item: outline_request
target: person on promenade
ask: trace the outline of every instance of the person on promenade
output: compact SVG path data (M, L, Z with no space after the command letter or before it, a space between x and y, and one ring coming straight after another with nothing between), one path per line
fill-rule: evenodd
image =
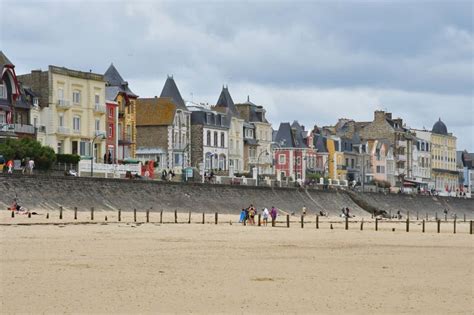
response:
M21 161L21 165L22 173L23 174L26 172L27 168L26 164L26 160L24 157Z
M272 219L272 227L273 225L276 220L278 214L276 209L273 205L270 212L270 215Z
M263 222L264 226L267 226L269 214L268 208L267 210L266 206L263 210Z
M14 164L12 159L8 160L8 161L6 165L8 169L8 174L12 174L13 168L13 164Z
M30 159L28 162L28 171L31 176L33 174L33 170L35 165L35 163L33 159Z
M302 209L302 215L305 216L306 216L306 212L307 210L305 206L305 204Z

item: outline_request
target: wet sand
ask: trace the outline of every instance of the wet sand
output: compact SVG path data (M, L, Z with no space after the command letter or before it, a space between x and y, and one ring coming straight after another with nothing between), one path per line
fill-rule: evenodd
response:
M375 232L369 221L362 232L359 223L351 223L350 230L345 231L342 223L333 223L334 229L329 228L330 223L322 220L320 230L315 230L314 221L302 230L295 217L290 229L284 228L282 222L278 228L236 225L237 216L220 217L221 224L198 224L203 214L194 214L193 224L133 224L133 213L126 212L122 219L128 222L112 223L117 218L109 217L106 225L102 213L97 224L19 225L15 223L45 223L45 217L16 217L13 221L3 212L0 222L7 225L0 226L0 308L3 313L69 313L74 312L97 313L143 313L147 312L190 313L375 313L472 314L474 307L473 279L474 259L473 235L468 235L468 224L460 225L457 234L452 234L452 225L440 234L435 233L435 224L425 233L421 233L420 225L412 224L410 233L406 233L404 224L383 222L381 231ZM174 221L174 214L164 214L164 220ZM74 222L69 213L61 222ZM85 222L91 221L87 213L81 212ZM187 213L179 216L182 222L187 222ZM152 213L153 222L158 220L160 214ZM208 215L205 220L213 223L213 215ZM61 221L51 214L49 221ZM141 212L141 221L146 220Z

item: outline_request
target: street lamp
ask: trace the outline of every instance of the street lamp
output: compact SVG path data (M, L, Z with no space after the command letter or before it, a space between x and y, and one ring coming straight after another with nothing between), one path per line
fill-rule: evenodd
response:
M96 139L105 139L105 134L102 132L96 132L96 134L92 141L91 146L92 153L91 166L91 177L93 177L93 172L94 156L95 147L94 149L94 143Z
M259 172L259 162L260 158L264 152L267 155L265 156L269 156L269 152L266 150L265 150L261 152L258 157L257 162L257 173L256 182L256 186L258 186Z

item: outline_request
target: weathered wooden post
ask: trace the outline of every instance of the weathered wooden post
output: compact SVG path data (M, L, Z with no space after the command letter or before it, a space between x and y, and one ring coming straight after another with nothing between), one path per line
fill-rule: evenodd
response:
M445 222L447 222L447 213L444 214L445 218Z
M177 223L178 223L177 215L177 211L175 208L174 215L174 222Z
M304 228L304 215L301 215L301 228Z
M108 221L108 219L106 215L105 217L105 221Z
M160 213L160 224L164 223L163 222L163 210L161 210Z
M74 207L74 220L77 220L77 207Z
M205 224L205 212L203 212L202 215L202 224Z
M345 219L345 230L348 230L349 225L348 216L346 216Z
M408 217L407 216L406 223L406 232L409 232L409 222L410 222Z
M473 222L474 221L470 220L470 234L473 234Z
M290 215L288 214L287 213L286 218L287 228L291 227L290 226ZM272 227L276 226L275 225L275 221L272 217Z
M363 228L364 220L362 217L360 228L361 231L363 231Z
M218 222L218 212L215 212L215 223L217 226Z
M28 211L28 218L31 218L31 212Z
M118 209L118 222L121 222L121 209Z
M11 210L11 218L14 218L15 216L15 210ZM49 217L49 213L48 212L47 219Z
M453 225L453 234L456 234L456 223L457 219L455 215Z
M188 216L188 224L191 224L191 211L189 211Z
M438 219L437 222L437 233L440 233L440 226L441 220Z
M376 218L375 221L375 231L378 231L378 218Z
M261 226L261 214L258 214L258 226Z
M316 215L316 229L319 229L319 215Z
M91 207L91 220L94 220L94 207Z
M134 222L138 221L136 219L136 211L137 213L136 208L134 208Z
M59 215L59 219L62 220L63 218L63 208L61 205L59 208L60 212Z
M422 223L422 233L425 233L425 220L423 220Z
M150 210L148 208L146 211L146 222L149 223L149 214Z
M47 219L49 219L49 213L47 213L46 218ZM14 214L12 214L12 217L14 217Z

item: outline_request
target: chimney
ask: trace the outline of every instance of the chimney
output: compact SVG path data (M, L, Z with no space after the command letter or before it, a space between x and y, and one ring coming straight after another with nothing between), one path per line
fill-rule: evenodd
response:
M378 111L378 110L374 112L374 121L381 121L385 120L385 112L383 111Z
M392 120L392 113L385 113L385 115L386 119L391 120Z

